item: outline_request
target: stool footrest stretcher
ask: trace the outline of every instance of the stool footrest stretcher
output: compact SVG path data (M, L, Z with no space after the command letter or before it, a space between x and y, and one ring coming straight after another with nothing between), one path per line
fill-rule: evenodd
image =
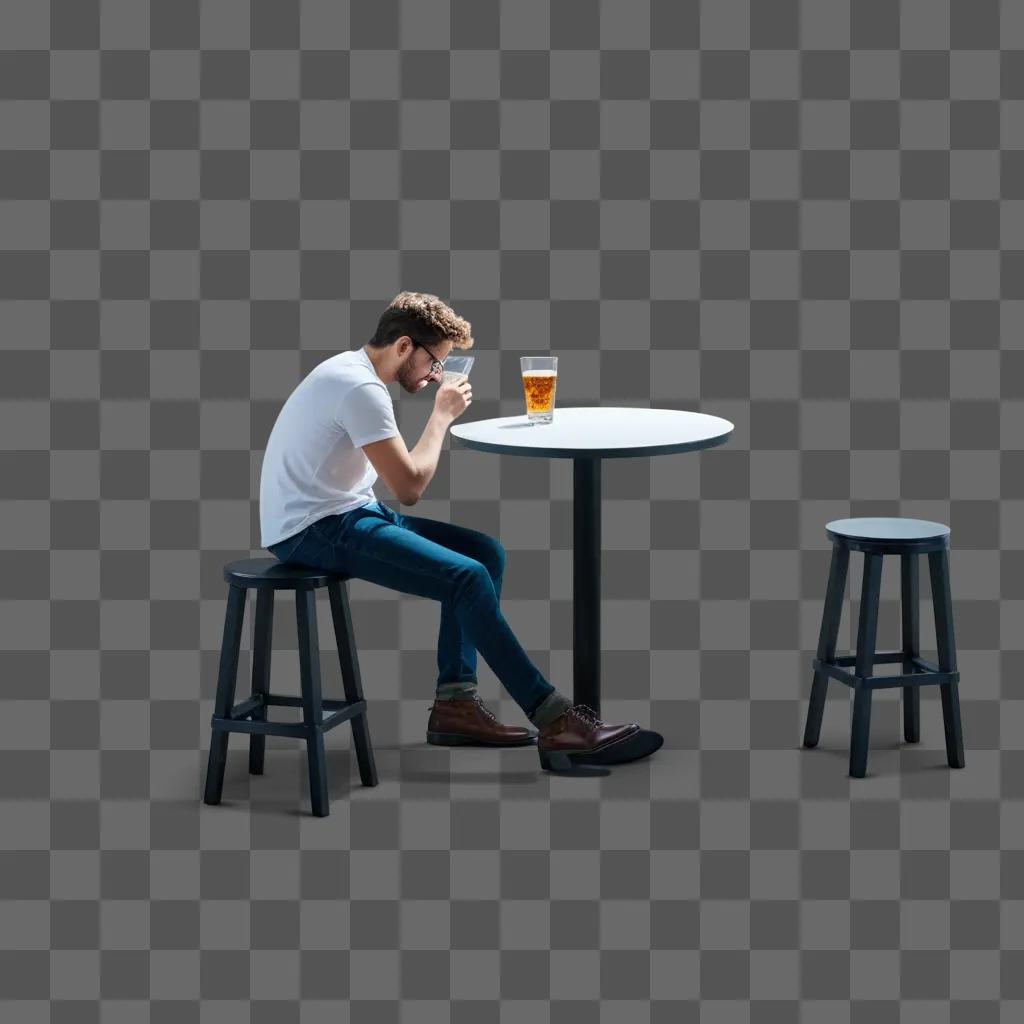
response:
M863 677L846 670L846 666L856 666L856 655L838 656L831 661L813 660L814 671L823 673L854 689L880 689L900 687L910 685L942 685L960 681L959 671L941 672L936 665L916 655L907 658L902 652L878 652L873 659L874 664L902 663L908 660L914 667L914 671L897 675L872 675Z
M366 712L366 700L351 702L334 699L322 699L323 712L333 712L322 716L322 720L311 727L303 723L254 720L249 717L269 706L302 707L302 697L267 694L253 696L232 708L227 718L210 717L213 730L265 735L273 735L306 738L315 730L325 733L344 722Z

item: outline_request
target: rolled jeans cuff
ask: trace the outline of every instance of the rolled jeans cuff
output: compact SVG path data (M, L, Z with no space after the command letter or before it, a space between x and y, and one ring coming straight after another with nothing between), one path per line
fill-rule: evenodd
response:
M477 683L472 681L452 681L437 684L435 697L439 700L465 698L474 695L477 691Z
M549 724L569 709L572 705L572 701L555 689L537 707L529 717L532 723L541 728Z

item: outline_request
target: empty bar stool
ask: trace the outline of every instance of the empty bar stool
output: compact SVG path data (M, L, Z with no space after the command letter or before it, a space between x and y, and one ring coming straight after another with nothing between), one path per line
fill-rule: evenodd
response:
M950 528L940 523L904 518L856 518L828 522L825 529L833 544L831 562L803 744L810 749L818 744L829 676L854 689L849 775L861 778L865 776L869 741L872 692L877 689L902 686L904 738L908 742L920 741L919 686L931 684L940 686L948 766L961 769L964 764L948 555ZM899 554L901 565L901 599L902 651L875 652L883 555ZM836 651L850 550L864 553L862 586L856 655L836 657ZM926 661L919 654L918 555L928 554L937 646L938 665ZM874 664L901 663L902 675L873 675Z
M284 564L273 558L234 561L224 567L224 578L229 587L204 798L207 805L220 803L230 732L249 733L249 773L263 774L266 735L292 736L306 741L312 811L316 817L329 814L324 733L350 719L362 785L373 786L378 782L368 726L345 582L348 577L296 565ZM269 693L274 593L279 590L295 591L301 698ZM327 586L346 700L322 699L316 615L316 589ZM233 704L246 598L249 589L257 590L251 697L239 704ZM274 706L302 707L302 723L268 722L266 708Z

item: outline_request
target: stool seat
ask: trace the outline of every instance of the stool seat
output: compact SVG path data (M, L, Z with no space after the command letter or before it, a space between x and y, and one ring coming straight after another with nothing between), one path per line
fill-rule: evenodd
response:
M299 590L304 589L316 589L327 585L332 581L343 581L351 578L345 574L329 572L297 564L283 563L275 558L257 558L233 561L224 566L223 575L226 582L244 589L254 588Z
M912 551L923 552L949 547L950 528L942 523L903 517L865 517L836 520L826 523L826 532L830 539L852 549L867 552L892 553Z

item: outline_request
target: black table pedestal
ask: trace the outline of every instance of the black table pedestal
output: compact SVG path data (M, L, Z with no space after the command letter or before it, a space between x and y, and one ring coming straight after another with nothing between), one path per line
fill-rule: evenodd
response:
M601 459L597 457L576 457L574 461L573 539L573 703L587 705L600 715L600 669L601 647L600 619L601 601Z

